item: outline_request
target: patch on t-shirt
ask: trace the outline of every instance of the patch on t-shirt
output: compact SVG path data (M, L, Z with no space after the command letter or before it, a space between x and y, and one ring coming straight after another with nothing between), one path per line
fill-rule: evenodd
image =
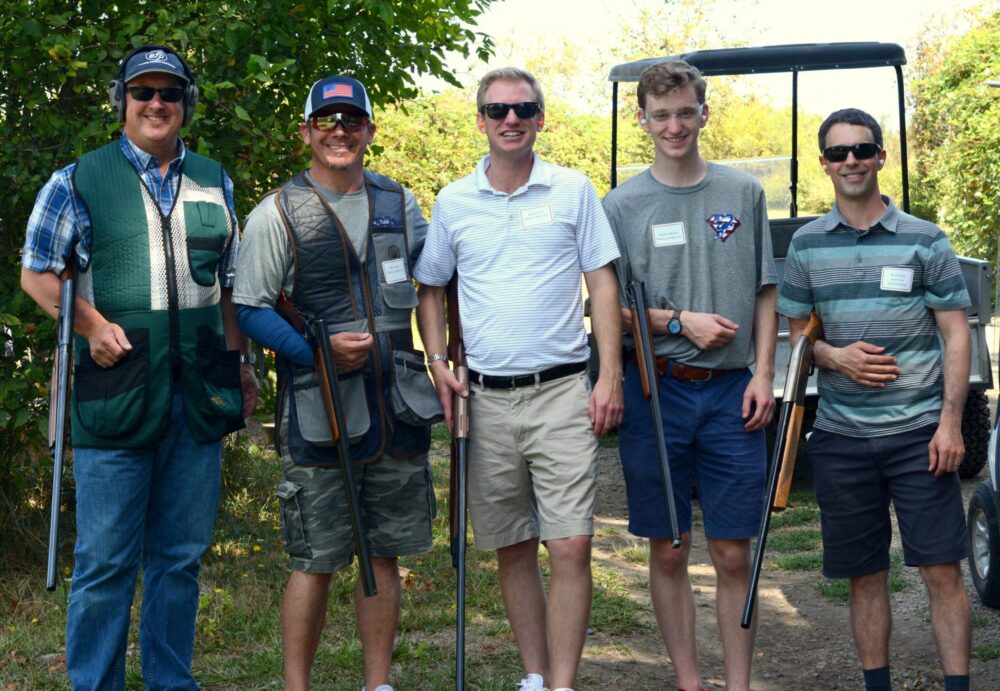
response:
M741 224L740 220L730 213L718 213L710 216L706 220L715 233L717 239L724 242L739 228Z

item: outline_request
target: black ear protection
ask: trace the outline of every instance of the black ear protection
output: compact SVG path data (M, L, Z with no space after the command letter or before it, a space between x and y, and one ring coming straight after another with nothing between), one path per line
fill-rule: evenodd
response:
M108 84L107 91L110 103L117 119L120 123L125 120L125 91L124 74L127 64L131 58L138 54L149 51L160 50L174 55L183 68L187 83L184 87L183 110L182 126L189 124L193 118L199 95L199 91L195 83L194 76L186 62L177 52L165 46L149 45L143 45L133 50L122 59L115 74L115 78Z

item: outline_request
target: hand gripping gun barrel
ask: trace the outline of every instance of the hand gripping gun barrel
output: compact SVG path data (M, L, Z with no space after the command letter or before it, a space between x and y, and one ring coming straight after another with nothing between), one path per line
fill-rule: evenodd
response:
M812 313L801 336L795 345L789 363L767 484L767 492L741 621L742 628L747 629L751 624L770 523L771 511L782 511L787 507L805 407L805 393L812 362L813 347L822 330L822 324L816 314Z

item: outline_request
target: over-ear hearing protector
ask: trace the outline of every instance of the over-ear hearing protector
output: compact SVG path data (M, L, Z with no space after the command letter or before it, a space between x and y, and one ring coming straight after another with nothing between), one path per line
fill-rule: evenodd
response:
M124 73L129 60L136 55L145 52L150 52L158 50L168 52L176 57L184 72L187 82L184 86L183 111L182 127L188 125L193 118L199 95L199 91L195 83L194 76L184 59L175 51L166 46L148 45L143 45L130 52L121 60L113 80L108 84L107 91L110 103L118 121L125 121L125 90Z

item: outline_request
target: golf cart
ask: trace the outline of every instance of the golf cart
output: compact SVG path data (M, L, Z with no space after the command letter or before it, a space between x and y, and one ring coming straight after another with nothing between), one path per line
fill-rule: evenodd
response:
M798 212L798 118L799 74L804 72L882 67L893 68L896 76L899 124L899 149L902 177L902 210L909 212L910 206L902 65L907 64L904 50L896 44L872 42L854 43L802 44L697 51L664 58L651 58L619 65L611 69L612 98L611 186L616 187L620 176L643 169L646 165L622 165L618 158L619 87L622 83L637 82L642 71L651 64L668 59L682 59L697 67L706 76L786 73L790 75L791 103L790 156L770 160L786 166L789 193L788 218L771 217L772 242L779 282L783 276L785 259L792 234L816 216L800 216ZM963 419L963 434L967 454L958 473L963 478L975 477L986 463L987 443L990 436L990 414L985 392L992 388L992 371L985 333L990 317L990 263L982 260L960 257L961 269L972 300L968 313L972 352L969 388ZM786 366L791 352L787 320L780 317L774 392L778 400L783 395ZM816 382L814 373L809 380L806 418L803 423L803 436L812 428L817 400ZM811 138L808 159L814 160ZM754 166L746 166L751 173L758 173ZM804 454L804 443L800 449L800 459Z

